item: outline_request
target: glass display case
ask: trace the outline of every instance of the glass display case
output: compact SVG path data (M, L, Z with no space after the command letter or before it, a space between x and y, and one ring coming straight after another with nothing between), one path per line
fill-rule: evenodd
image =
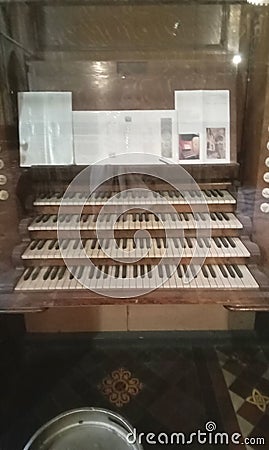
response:
M1 247L0 310L25 313L46 310L42 316L25 314L27 330L72 329L72 313L68 306L75 308L83 331L83 314L95 314L99 317L92 329L134 329L227 328L254 325L255 312L269 310L268 270L269 242L267 230L269 207L269 9L265 0L258 5L242 1L109 0L47 1L0 1L0 49L1 57L0 138L1 142L0 167L0 243Z

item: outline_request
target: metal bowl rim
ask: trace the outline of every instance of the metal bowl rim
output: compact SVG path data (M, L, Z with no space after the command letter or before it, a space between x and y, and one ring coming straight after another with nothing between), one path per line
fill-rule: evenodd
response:
M75 413L86 412L90 412L88 413L95 412L104 413L110 416L112 416L121 421L129 430L131 432L134 430L128 421L120 415L110 410L104 408L92 407L82 407L66 411L58 415L51 419L39 428L31 437L27 443L22 450L31 450L32 443L33 445L36 439L46 430L53 424L59 420L67 416L71 415ZM143 450L140 444L137 443L136 446L137 450Z

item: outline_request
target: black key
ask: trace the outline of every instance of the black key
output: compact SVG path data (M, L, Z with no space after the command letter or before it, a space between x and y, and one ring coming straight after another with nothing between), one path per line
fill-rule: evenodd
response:
M66 250L69 244L69 243L68 239L66 239L62 241L62 246L64 250Z
M233 264L232 266L234 270L238 276L239 278L243 278L243 275L239 267L238 266L238 265Z
M102 274L102 266L101 265L97 266L98 271L97 269L96 279L100 279ZM119 267L118 265L117 267Z
M30 245L30 249L33 250L35 249L39 241L33 240L35 241L32 241Z
M226 237L227 240L231 246L231 247L235 248L236 246L236 245L232 238L228 237Z
M76 250L77 249L79 244L79 240L77 239L75 239L74 242L73 246L73 250Z
M35 220L35 223L40 223L42 221L43 223L43 217L45 216L41 215L39 216L37 216Z
M191 242L190 238L187 237L185 238L189 248L193 248L192 242Z
M52 271L52 267L50 267L52 266L48 267L44 275L43 274L43 279L44 281L48 279L49 276L51 271Z
M39 273L41 269L41 267L36 267L33 273L32 278L33 281L36 280Z
M41 240L38 245L37 248L39 250L40 250L44 247L46 240Z
M185 248L187 247L186 240L185 242L184 238L179 238L180 243L182 248L186 249Z
M109 267L110 266L106 265L104 267L104 278L105 280L108 276L108 273Z
M204 247L203 243L201 239L202 238L197 238L197 242L199 247L202 248Z
M59 269L59 267L53 267L53 268L50 274L50 280L54 280L56 277L56 275Z
M160 278L163 278L164 276L162 265L159 264L158 267L158 271Z
M23 280L24 279L26 281L29 279L33 271L33 267L29 267L24 274Z
M236 278L236 277L235 273L230 265L225 265L225 266L229 273L232 278Z
M66 267L64 266L62 267L61 267L58 273L58 280L61 280L63 277L65 273L66 269Z
M217 237L215 237L214 240L218 248L221 248L222 246L219 238Z
M214 190L212 188L211 192L213 196L217 198L218 197L218 193Z
M219 265L218 267L219 267L222 273L225 278L228 278L228 275L223 265Z
M210 273L213 278L216 278L216 275L215 271L211 265L207 265L207 267Z
M225 237L221 237L220 239L225 248L229 248L229 244Z
M177 271L179 278L182 278L183 277L183 273L182 273L180 265L177 266Z
M211 248L211 240L208 238L203 238L203 242L204 241L207 248Z
M175 248L179 249L177 248L179 248L179 244L177 239L175 238L173 238L173 241Z
M169 278L172 276L172 273L169 266L167 265L165 265L165 268L168 279Z

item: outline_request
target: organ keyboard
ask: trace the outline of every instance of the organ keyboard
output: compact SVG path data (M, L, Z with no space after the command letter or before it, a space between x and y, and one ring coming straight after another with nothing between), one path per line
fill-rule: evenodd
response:
M178 238L173 238L137 238L136 240L128 238L119 238L115 240L105 239L98 240L96 239L82 239L81 243L78 239L63 239L62 246L65 258L70 259L78 259L80 264L87 264L87 260L82 249L85 249L86 254L90 259L106 260L108 257L107 251L111 258L118 258L123 253L123 257L127 262L134 257L147 260L164 257L176 259L179 261L193 258L194 249L197 248L199 257L204 257L208 260L220 260L220 262L230 258L237 261L241 260L245 261L250 255L248 250L239 238L222 237L208 238ZM59 242L55 239L42 239L38 240L33 240L22 254L22 259L34 265L37 260L40 265L49 264L64 264L59 246ZM128 252L124 257L124 250L135 252L131 259Z
M65 196L63 192L44 193L40 194L33 204L36 209L45 213L53 213L58 211L60 204L64 205L66 209L75 212L83 205L85 213L91 213L98 212L104 204L107 211L112 210L117 205L123 205L137 207L146 206L156 201L162 206L162 211L167 205L173 205L176 210L183 212L190 211L191 205L197 206L207 204L209 210L227 212L233 211L236 200L227 190L221 189L190 190L186 191L168 190L147 191L142 188L137 192L134 190L122 192L114 191L101 191L90 195L84 192L68 192Z
M56 302L54 292L69 292L75 299L77 290L83 298L95 298L95 294L87 289L88 284L93 291L97 289L100 296L128 296L128 289L146 301L152 298L150 294L140 294L141 290L158 286L158 292L167 292L168 298L170 293L181 300L191 301L186 292L210 292L209 297L215 292L214 301L226 302L223 290L229 290L229 305L232 294L233 301L237 302L239 289L243 290L246 297L253 298L253 293L260 287L256 279L257 269L253 275L253 264L256 260L252 253L253 247L257 253L255 245L246 238L245 222L236 213L236 199L230 192L226 182L224 190L220 182L211 189L201 185L201 191L183 189L178 192L168 186L157 187L152 182L149 193L139 190L120 192L120 182L100 187L88 200L85 190L65 194L63 189L41 191L32 199L31 216L21 221L20 229L24 241L18 250L17 265L22 270L14 292L40 295L46 291ZM112 229L114 238L107 235ZM172 206L173 210L166 209L167 204ZM122 183L127 190L129 183Z
M20 291L69 290L85 289L81 281L87 278L91 280L92 287L106 290L123 288L128 289L140 289L144 287L150 288L152 277L155 277L155 282L161 289L211 289L254 289L258 288L258 284L248 270L245 265L238 265L232 264L226 265L220 264L204 265L201 270L189 283L184 281L184 276L187 272L188 266L179 264L176 270L173 270L173 266L166 265L162 266L157 266L157 273L153 273L153 269L151 265L105 266L90 267L77 266L75 273L75 277L64 267L53 266L37 267L33 267L26 269L15 289ZM108 277L112 277L112 281L107 282ZM101 272L101 276L97 275Z
M64 192L50 193L42 193L34 202L34 206L56 206L63 202L68 205L80 205L85 203L87 205L104 205L108 200L112 199L110 204L115 204L120 203L128 205L131 203L144 203L151 202L152 196L162 202L168 202L174 204L201 203L199 202L204 201L208 204L226 203L231 204L235 204L236 202L234 198L227 190L213 189L210 189L198 191L194 190L184 191L178 191L174 190L164 191L157 190L150 193L146 192L138 192L137 196L132 192L103 191L92 194L89 198L89 194L82 192L73 192L65 194ZM158 198L163 196L163 199Z
M160 213L157 215L145 212L138 213L126 213L118 217L115 213L108 214L96 215L82 214L81 216L77 214L64 214L60 215L52 214L45 214L39 215L29 224L27 221L27 229L33 237L40 237L45 236L44 232L56 237L57 228L69 235L74 231L79 229L83 237L90 236L95 234L97 221L99 231L106 230L113 226L116 235L131 230L150 229L153 234L163 234L160 232L164 229L171 231L181 229L188 234L194 233L197 228L208 230L210 225L213 234L217 234L220 232L227 235L235 235L243 226L233 213L214 212L208 213Z

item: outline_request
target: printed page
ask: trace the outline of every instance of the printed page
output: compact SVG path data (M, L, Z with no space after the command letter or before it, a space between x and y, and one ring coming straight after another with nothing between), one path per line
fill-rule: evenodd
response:
M73 140L72 117L72 92L22 92L18 94L19 116L20 163L21 166L46 165L68 165L73 164Z
M105 158L110 158L109 164L117 164L119 160L119 155L130 155L126 161L130 164L139 164L156 163L160 160L165 161L177 161L177 143L176 120L176 112L171 110L149 111L77 111L73 112L74 134L74 143L75 163L79 165L85 165L94 163ZM152 160L145 154L150 154L156 156ZM155 159L157 155L160 159Z
M193 91L175 91L175 106L177 113L178 161L183 164L214 163L225 163L230 161L230 120L229 91L225 90L197 90Z

